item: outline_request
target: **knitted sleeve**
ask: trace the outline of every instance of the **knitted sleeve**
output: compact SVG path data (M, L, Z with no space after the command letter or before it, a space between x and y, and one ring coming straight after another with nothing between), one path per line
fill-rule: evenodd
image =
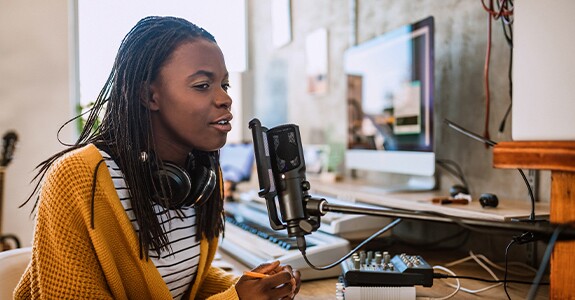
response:
M238 300L239 298L235 289L234 285L240 278L230 273L224 271L219 268L211 266L204 281L198 292L197 299L222 300Z
M81 209L86 210L86 201L90 201L93 174L87 165L78 156L65 156L52 166L41 190L35 230L32 260L14 293L15 299L112 299L107 287L106 279L97 259L93 246L90 240L89 223Z

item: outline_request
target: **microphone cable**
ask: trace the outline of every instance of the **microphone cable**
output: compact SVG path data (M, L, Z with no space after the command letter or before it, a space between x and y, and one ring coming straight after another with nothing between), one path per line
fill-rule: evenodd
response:
M297 236L297 242L298 247L305 261L312 269L319 270L326 270L337 266L347 259L361 248L378 236L386 232L401 222L402 220L401 218L397 218L383 228L373 234L362 242L347 254L335 262L325 266L316 266L311 263L308 258L306 254L306 247L305 236Z

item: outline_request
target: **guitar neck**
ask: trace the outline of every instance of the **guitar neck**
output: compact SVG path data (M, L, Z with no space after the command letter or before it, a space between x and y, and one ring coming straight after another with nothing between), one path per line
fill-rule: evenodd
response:
M2 229L3 213L3 209L4 191L4 176L6 168L4 166L0 166L0 236L2 233Z

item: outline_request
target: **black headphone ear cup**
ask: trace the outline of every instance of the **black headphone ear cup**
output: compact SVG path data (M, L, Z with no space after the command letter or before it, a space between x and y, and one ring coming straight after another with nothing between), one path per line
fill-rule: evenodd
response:
M498 202L498 197L494 194L489 193L485 193L480 195L479 201L482 207L492 207L494 208L498 206L499 200Z
M191 174L192 178L198 178L192 181L191 188L187 202L189 205L194 204L197 206L204 204L209 198L212 194L215 189L216 185L216 175L214 170L207 168L202 166L194 169L194 174Z
M215 158L211 154L206 154L205 157L200 158L196 156L189 157L194 161L190 161L187 165L190 166L187 171L192 179L191 189L186 203L190 205L193 204L199 206L205 203L210 197L216 188L217 178L215 170L216 168Z
M168 203L170 209L178 209L187 206L195 205L198 206L206 202L210 197L216 188L217 182L216 170L217 166L215 157L208 153L195 155L190 153L186 162L186 169L182 168L175 164L165 160L162 165L154 175L154 183L158 191L155 196L158 202L162 204Z
M190 194L192 183L190 176L184 169L170 162L164 162L163 167L158 170L154 177L160 194L158 195L160 199L169 199L170 207L181 207ZM162 194L162 186L164 190Z

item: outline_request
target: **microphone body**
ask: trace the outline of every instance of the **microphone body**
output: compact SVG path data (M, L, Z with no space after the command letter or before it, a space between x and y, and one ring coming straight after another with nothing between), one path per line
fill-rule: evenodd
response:
M303 171L296 169L283 173L280 173L276 182L279 182L278 197L282 220L287 224L288 236L299 236L303 234L300 229L299 222L306 219L306 214L304 208L304 198L306 194L302 187L305 183L305 177L301 176L300 172L305 172L305 166Z
M310 186L305 176L306 171L302 145L298 126L293 124L287 124L268 129L262 126L258 119L253 119L250 123L250 127L254 141L256 161L260 186L260 196L265 198L269 214L271 227L276 230L287 228L288 237L302 237L319 228L319 216L310 216L306 210L306 203L309 198L308 191ZM281 221L277 215L277 209L276 202L279 206Z

